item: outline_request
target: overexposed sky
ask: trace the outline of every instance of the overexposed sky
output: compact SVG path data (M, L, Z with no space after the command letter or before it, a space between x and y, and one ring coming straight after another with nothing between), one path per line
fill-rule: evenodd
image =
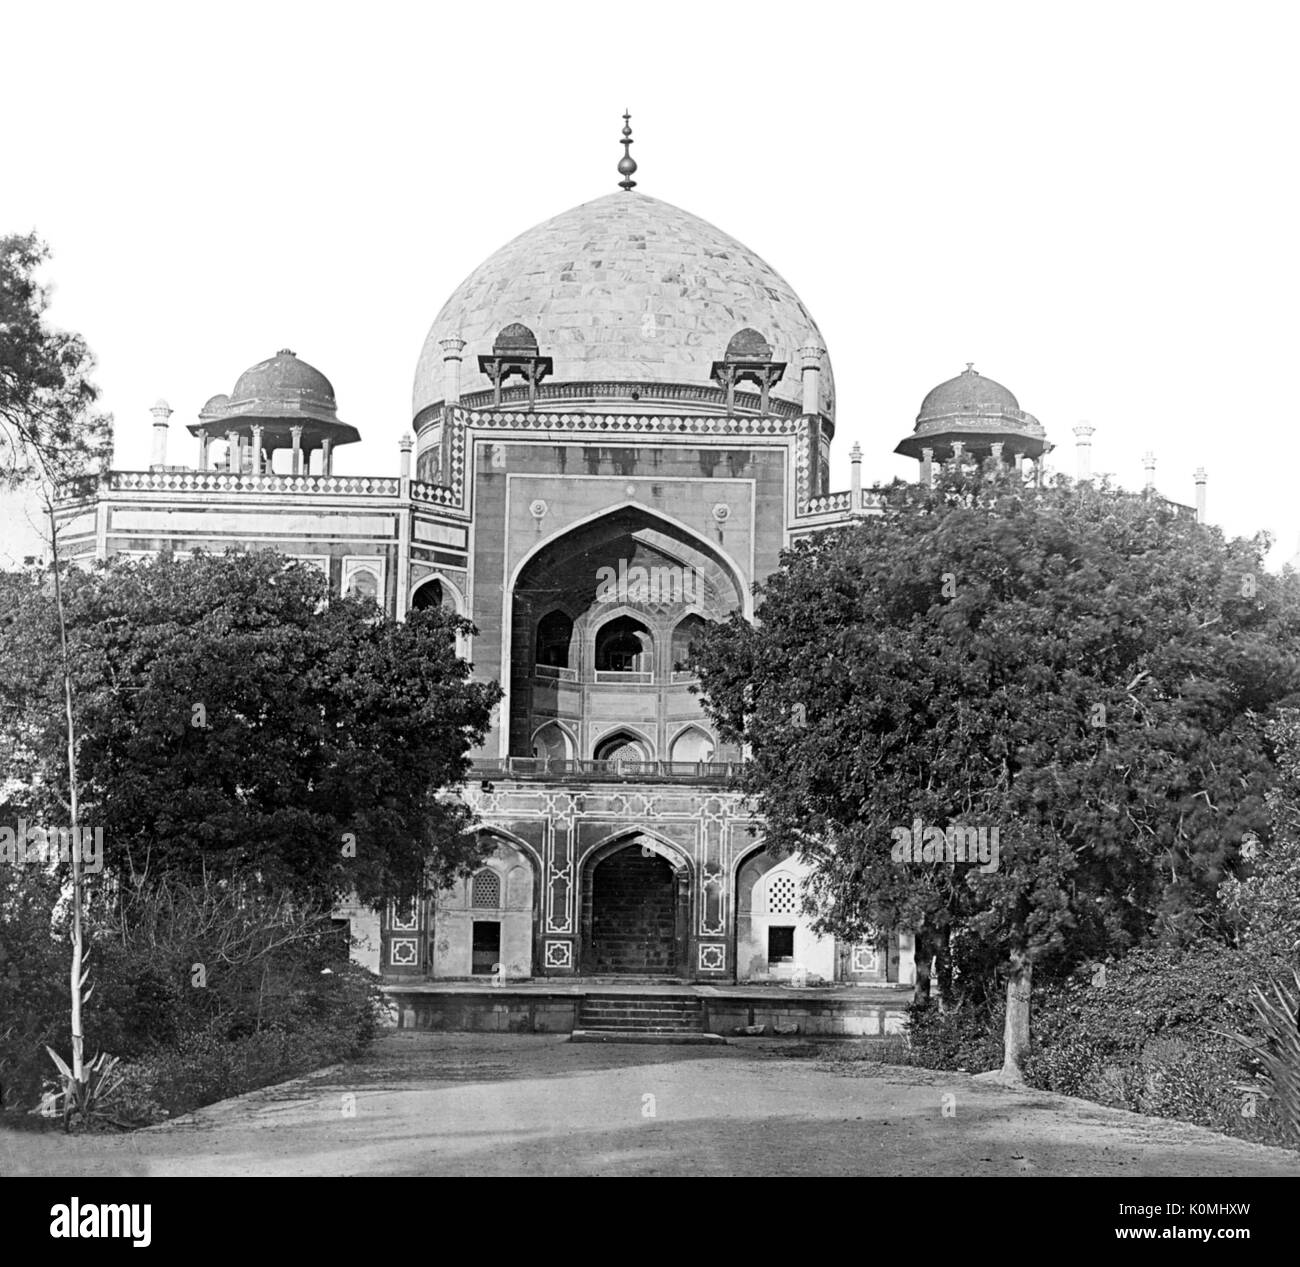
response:
M182 427L248 366L288 346L332 379L343 418L361 429L363 442L338 451L340 473L395 474L421 342L446 296L491 251L538 221L616 188L622 108L632 109L639 189L710 220L766 258L798 291L825 334L839 386L832 487L848 487L848 448L861 443L867 483L917 470L891 449L912 427L923 394L970 362L1012 390L1058 445L1048 462L1074 474L1074 423L1093 423L1093 468L1139 488L1144 450L1157 453L1157 486L1168 496L1191 503L1194 467L1208 468L1209 518L1233 534L1274 533L1273 566L1294 555L1300 535L1294 367L1300 333L1294 298L1300 290L1300 75L1295 68L1300 7L1277 3L799 3L425 3L43 3L6 7L3 96L9 121L0 163L0 233L36 228L53 249L54 322L82 332L97 355L104 403L117 417L117 467L141 469L150 462L150 405L162 395L173 405L170 462L194 462L196 443ZM22 553L13 507L0 522L0 555Z

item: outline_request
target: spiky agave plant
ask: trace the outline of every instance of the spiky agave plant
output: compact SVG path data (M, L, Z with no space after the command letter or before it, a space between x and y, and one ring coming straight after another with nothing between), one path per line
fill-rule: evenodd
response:
M1300 972L1294 972L1295 995L1280 982L1273 982L1273 998L1257 986L1251 1001L1262 1032L1258 1038L1238 1033L1224 1034L1247 1053L1257 1065L1257 1086L1240 1088L1246 1091L1260 1094L1273 1105L1284 1128L1295 1142L1300 1142Z
M95 1120L106 1120L121 1125L106 1112L106 1105L123 1081L121 1075L113 1076L119 1058L103 1053L84 1065L84 1076L77 1079L72 1069L48 1044L46 1049L58 1069L62 1086L54 1101L57 1111L62 1117L65 1131L70 1131L75 1123L84 1126Z

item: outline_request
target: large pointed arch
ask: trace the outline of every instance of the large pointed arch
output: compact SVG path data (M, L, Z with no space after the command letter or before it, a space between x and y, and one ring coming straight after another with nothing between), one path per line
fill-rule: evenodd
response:
M539 691L547 697L542 712L555 712L554 691L536 671L517 683L516 658L524 655L523 637L535 638L535 627L541 613L575 597L576 566L583 558L606 555L604 566L616 558L639 557L643 551L668 561L676 606L677 581L688 610L717 618L732 610L752 618L753 597L746 579L751 571L702 531L672 515L635 499L625 499L573 520L537 541L510 567L501 597L501 684L506 693L500 705L497 738L499 756L518 755L524 729L529 729ZM580 676L594 669L596 631L627 609L628 616L648 624L651 634L640 672L649 672L651 682L666 672L666 637L662 628L664 607L652 597L649 610L658 614L650 621L645 608L620 601L593 621L591 607L606 600L599 588L608 582L598 571L590 577L590 597L581 609L569 606L575 622L571 665L577 664Z

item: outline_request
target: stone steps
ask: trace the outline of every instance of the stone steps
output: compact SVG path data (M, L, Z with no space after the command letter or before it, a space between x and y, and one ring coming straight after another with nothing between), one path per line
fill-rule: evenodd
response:
M577 1028L587 1031L652 1032L690 1032L699 1033L703 1031L703 1012L699 998L640 997L587 995L581 1000Z

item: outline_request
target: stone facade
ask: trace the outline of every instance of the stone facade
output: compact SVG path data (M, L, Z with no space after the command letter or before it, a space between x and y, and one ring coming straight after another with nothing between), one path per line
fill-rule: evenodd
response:
M834 394L830 366L815 325L788 285L751 252L697 218L639 194L623 193L579 207L517 240L477 270L445 305L416 369L414 429L395 476L335 476L324 452L315 475L300 453L350 436L312 432L301 399L333 418L329 381L285 351L258 368L257 416L220 451L199 424L200 465L110 473L66 487L59 506L66 551L83 558L256 544L320 566L333 592L370 594L394 618L433 601L471 618L476 632L460 648L478 678L499 681L506 692L463 794L495 848L477 873L404 909L349 910L358 958L394 982L602 976L707 982L909 982L911 939L895 930L859 946L816 936L802 907L804 873L797 860L769 856L753 812L733 786L741 754L715 736L686 663L692 636L735 611L752 616L752 590L796 537L880 511L876 490L827 491ZM293 445L275 471L268 435ZM204 408L224 420L235 408L222 396Z

